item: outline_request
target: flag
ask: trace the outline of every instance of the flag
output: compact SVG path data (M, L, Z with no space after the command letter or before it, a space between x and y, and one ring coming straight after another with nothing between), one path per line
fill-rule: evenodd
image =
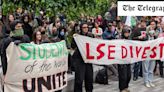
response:
M131 16L127 16L125 23L125 25L132 27L136 26L136 19L135 18Z

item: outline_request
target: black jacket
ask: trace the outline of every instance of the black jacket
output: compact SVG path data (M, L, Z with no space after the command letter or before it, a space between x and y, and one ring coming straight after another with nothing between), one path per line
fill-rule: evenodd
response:
M73 37L73 39L71 44L71 48L75 50L75 51L72 57L76 59L83 60L79 50L75 41ZM93 37L93 35L89 33L88 33L86 34L85 35L85 36L92 37ZM84 35L82 33L79 34Z
M24 32L28 37L29 35L30 40L32 40L32 36L33 32L32 28L28 23L24 23L23 28Z
M141 31L145 31L146 33L146 28L138 28L134 30L131 35L131 39L133 40L146 41L148 39L148 35L145 35L147 36L143 39L139 39L138 36L141 36Z
M29 43L30 41L28 36L26 35L22 36L24 37L9 37L5 38L2 40L1 49L1 59L2 65L3 73L5 76L7 69L7 63L6 50L10 43L13 42L18 45L20 43Z

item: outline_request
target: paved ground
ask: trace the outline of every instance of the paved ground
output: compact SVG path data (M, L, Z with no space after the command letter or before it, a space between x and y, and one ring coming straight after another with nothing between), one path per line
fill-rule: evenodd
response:
M130 82L130 86L129 88L131 92L164 92L164 78L160 78L159 76L155 76L154 79L154 84L157 86L153 88L148 88L144 86L144 83L143 78L139 77L140 78L136 81L131 80ZM93 92L119 92L118 85L118 81L116 81L116 77L111 75L109 79L109 85L106 85L94 84L94 88ZM65 90L62 91L65 92L73 92L74 80L74 74L69 76L71 78L67 78L69 79L68 85ZM96 66L94 70L98 70L102 68ZM85 90L82 91L85 92Z
M131 92L164 92L164 78L161 78L157 76L155 76L154 80L154 84L157 86L153 88L146 88L143 83L143 78L140 78L136 81L131 80L129 89L130 89ZM92 92L119 92L118 87L118 81L109 80L109 85L104 85L94 84L94 91Z

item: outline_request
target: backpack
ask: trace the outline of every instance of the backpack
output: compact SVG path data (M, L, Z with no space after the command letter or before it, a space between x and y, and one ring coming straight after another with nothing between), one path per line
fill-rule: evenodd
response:
M103 68L102 70L99 70L96 76L96 78L95 82L99 84L102 84L107 85L108 83L108 79L107 68Z

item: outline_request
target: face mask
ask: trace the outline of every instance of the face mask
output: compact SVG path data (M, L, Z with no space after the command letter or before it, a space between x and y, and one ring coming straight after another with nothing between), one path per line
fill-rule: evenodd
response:
M63 31L59 33L61 34L59 35L64 36L65 33Z
M2 15L0 15L0 19L2 19Z
M22 29L17 29L13 31L12 30L11 35L14 37L20 37L24 35L24 30Z
M148 34L152 35L156 32L153 30L152 30L148 32L150 33Z

